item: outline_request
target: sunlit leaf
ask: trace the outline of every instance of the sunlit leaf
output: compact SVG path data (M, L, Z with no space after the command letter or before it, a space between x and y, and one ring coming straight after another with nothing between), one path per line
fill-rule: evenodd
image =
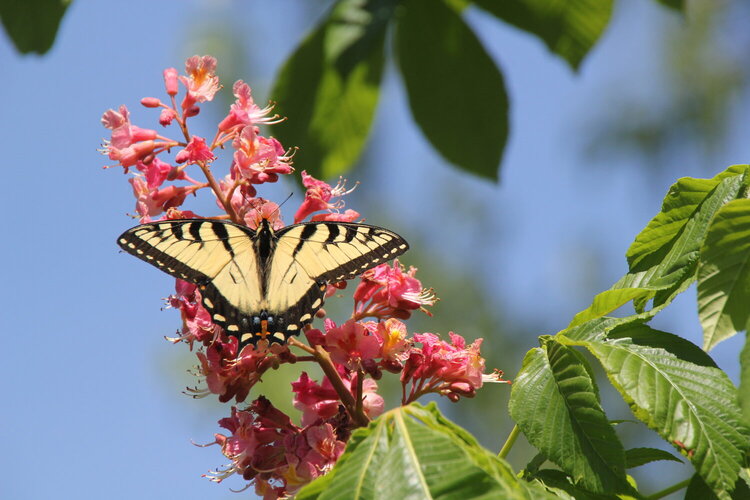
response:
M525 357L522 368L514 381L509 407L511 415L531 444L572 477L576 484L594 493L617 493L631 491L626 479L624 449L608 420L600 404L598 393L590 368L584 358L574 350L559 343L551 338L546 338L541 348L532 349Z
M641 298L649 298L653 295L654 291L644 288L620 288L607 290L595 296L591 306L577 314L568 326L570 328L581 324L592 319L603 316L631 301Z
M704 334L704 348L709 351L720 342L734 335L745 328L750 316L750 241L750 199L733 200L721 208L714 217L702 248L698 273L698 303L699 315Z
M656 216L652 222L656 221L663 213L677 224L666 224L657 228L650 223L639 235L629 249L628 254L633 280L626 279L628 285L662 289L662 296L668 288L681 287L685 288L694 280L701 247L706 236L710 222L718 210L725 204L737 196L745 180L744 174L725 177L718 181L712 189L708 187L713 179L682 179L684 189L671 190L667 196L675 204L664 202L670 206L668 215L663 212ZM666 236L670 241L663 242L656 251L644 256L642 252ZM663 302L657 294L654 300L655 306ZM675 205L679 206L678 214L673 212ZM701 188L708 188L705 192Z
M470 498L551 499L556 497L539 486L519 480L507 464L482 447L466 431L456 432L456 426L441 416L434 405L425 408L417 405L395 409L383 415L367 428L355 431L344 454L331 472L308 485L297 494L296 499L373 499L416 498L455 499Z
M671 187L665 197L660 211L637 236L626 253L631 273L648 270L654 266L662 263L670 252L672 252L682 234L690 230L686 227L690 221L695 219L708 197L724 179L734 178L711 204L716 206L714 211L709 213L709 217L701 217L709 220L717 208L736 196L735 182L745 176L748 165L735 165L711 179L681 178Z
M542 39L550 50L567 61L575 70L578 66L600 37L609 22L611 16L613 0L473 0L473 3L501 19Z
M346 0L336 4L330 15L296 50L284 64L270 96L277 102L276 111L290 119L273 128L274 133L286 147L299 147L299 152L295 157L295 166L318 178L330 178L344 173L359 158L370 130L378 100L384 59L384 47L386 27L393 15L397 0L379 1Z
M440 0L406 0L397 21L395 50L414 119L430 142L446 159L464 170L488 179L498 180L498 170L508 133L508 103L502 74L471 29L456 11Z
M607 332L620 325L623 320L618 318L606 317L598 317L571 327L569 327L558 333L570 339L583 341L601 339L605 336Z
M695 279L701 247L706 237L711 220L722 206L737 197L746 180L747 165L737 165L730 168L711 179L682 178L671 187L663 202L662 209L638 235L626 254L631 270L610 288L597 295L590 306L576 315L570 325L575 326L594 318L606 315L632 300L635 309L644 319L648 319L665 307L680 293L688 288ZM652 311L645 312L646 305L653 298Z
M720 370L706 353L685 339L641 325L629 325L609 332L608 339L582 343L599 359L610 380L630 406L635 416L689 458L696 470L713 490L721 495L732 490L750 444L750 432L742 421L736 389L726 374Z
M71 0L14 0L9 1L0 1L0 19L9 37L13 42L17 50L22 53L31 53L44 54L52 47L62 18Z

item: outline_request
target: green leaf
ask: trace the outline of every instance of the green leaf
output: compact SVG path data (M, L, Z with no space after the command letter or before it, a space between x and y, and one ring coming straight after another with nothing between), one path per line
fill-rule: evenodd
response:
M689 283L693 280L702 245L710 222L720 208L738 195L745 179L745 175L733 175L712 183L713 179L699 179L683 178L675 185L679 187L670 191L664 208L638 236L628 251L630 270L629 276L619 282L621 285L646 287L663 290ZM657 249L645 254L657 244ZM655 298L654 306L661 302Z
M730 494L724 493L717 495L716 492L712 491L700 475L696 474L690 480L685 496L685 500L718 500L719 498L729 500L747 500L750 496L750 488L745 480L739 479L734 490Z
M709 196L724 179L731 178L741 181L747 173L748 165L735 165L711 179L682 178L672 185L664 199L661 210L638 235L626 253L631 273L647 270L663 262L668 255L673 252L681 235L688 231L686 227L690 221L695 219ZM719 204L716 208L736 196L734 180L719 195L712 205ZM715 211L704 217L709 219ZM700 243L695 248L700 248Z
M656 461L673 461L683 463L680 459L668 452L660 449L644 447L628 449L625 453L626 465L628 469L637 467Z
M655 216L636 238L626 254L631 270L609 289L597 295L590 306L576 315L568 327L573 327L595 318L603 316L624 305L631 300L642 320L649 319L666 306L680 293L688 288L695 278L701 247L706 237L710 222L721 207L738 196L746 181L747 165L733 166L711 179L683 178L673 185L664 200L661 212ZM644 313L646 305L653 298L652 310Z
M631 491L626 479L624 449L608 420L600 404L598 393L589 365L580 354L550 338L545 338L541 348L533 349L525 356L522 369L514 381L509 406L511 416L531 443L552 461L573 478L577 485L595 493L623 493Z
M0 1L0 19L8 35L19 52L24 53L34 52L38 54L44 54L51 48L56 36L62 17L72 0L11 0L9 1Z
M567 328L571 328L584 323L592 319L601 317L617 309L632 300L644 299L648 300L655 291L643 288L618 288L607 290L595 296L591 306L575 315L575 316Z
M542 39L550 50L567 61L573 69L577 69L582 61L600 37L610 20L613 4L611 0L473 0L474 4L503 20Z
M569 500L603 500L602 495L591 493L575 485L569 475L559 470L553 469L543 469L526 479L532 479L542 484L548 489L556 494L560 499ZM618 499L618 497L612 496L613 500Z
M722 207L714 217L702 248L698 274L698 304L699 316L704 332L704 349L710 350L720 342L734 335L745 328L750 316L750 244L750 199L733 200Z
M600 339L604 338L607 332L621 324L623 320L619 318L605 317L599 317L587 321L575 326L569 327L557 334L563 335L567 338L580 341Z
M459 14L440 0L406 0L396 25L395 50L414 119L430 142L448 161L473 174L493 180L498 180L498 168L508 135L508 103L502 74L470 27L464 23Z
M685 493L685 500L718 500L717 496L709 487L699 474L695 473L692 477Z
M556 498L540 486L521 482L506 463L476 443L473 437L441 416L434 405L424 408L417 404L390 411L371 423L368 428L355 431L344 453L332 471L303 488L297 495L296 499L371 499L416 498L453 499L476 498L490 499L495 498L524 499L533 498L548 499Z
M742 421L735 387L725 373L719 369L707 354L686 340L668 333L654 330L644 325L631 325L611 330L608 339L582 342L600 361L610 380L630 406L635 416L689 458L696 470L714 491L720 494L732 491L750 444L750 432Z
M297 166L317 178L330 178L344 173L359 157L367 139L377 104L384 61L384 44L387 25L395 10L397 0L344 0L335 5L329 17L303 42L283 65L271 94L277 102L277 111L289 119L274 126L273 131L286 147L298 146L300 150L294 161Z
M544 469L535 474L527 477L527 478L544 485L550 491L554 492L559 499L570 500L634 500L643 498L635 492L631 495L622 494L612 495L609 494L605 495L591 492L584 489L574 483L569 475L559 470L553 469ZM633 478L628 475L628 480L633 488L637 490L637 485Z
M744 419L746 424L750 425L750 336L746 332L745 344L740 354L740 373L739 396L739 401L742 411Z
M371 498L378 485L373 483L375 478L372 474L368 474L368 468L374 463L382 462L388 451L388 445L387 426L372 423L367 429L359 429L355 431L347 444L346 452L342 455L332 471L309 484L297 494L296 499L311 498L345 498L349 496L353 498ZM344 476L337 479L339 473Z

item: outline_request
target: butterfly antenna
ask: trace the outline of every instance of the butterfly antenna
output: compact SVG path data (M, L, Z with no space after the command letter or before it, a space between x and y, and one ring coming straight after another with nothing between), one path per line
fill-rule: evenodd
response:
M275 210L271 214L272 217L276 212L280 211L281 207L292 197L294 193L292 192L287 196L283 202L279 204Z

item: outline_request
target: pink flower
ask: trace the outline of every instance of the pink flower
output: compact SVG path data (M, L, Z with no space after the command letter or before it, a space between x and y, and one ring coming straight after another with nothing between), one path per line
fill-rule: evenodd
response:
M373 328L375 337L379 340L380 348L381 365L388 370L395 373L399 372L403 368L403 364L409 356L409 351L411 344L407 337L407 332L406 325L397 319L389 318L384 321L376 323L371 322L367 324L369 328Z
M333 213L343 208L344 204L342 199L332 203L332 199L339 198L353 191L355 189L345 190L345 180L340 179L338 184L334 188L324 182L314 178L303 171L302 176L303 184L307 189L304 200L295 215L294 222L299 223L314 212L323 210L327 210ZM350 216L354 214L349 212Z
M143 160L153 153L157 145L154 140L157 136L156 130L143 129L131 124L127 107L123 105L119 108L119 112L112 109L107 110L103 115L101 121L105 127L112 130L111 139L105 145L105 151L110 159L117 161L125 168L136 164L139 160Z
M212 161L215 157L208 146L206 144L205 139L198 136L192 136L191 140L185 148L176 155L175 160L178 163L183 163L187 162L191 164L194 163L208 161Z
M230 201L233 211L241 217L247 212L252 209L254 197L257 193L256 189L251 184L238 180L232 179L230 175L226 175L224 179L219 180L219 185L222 196ZM225 210L225 208L220 200L217 198L216 202L221 210Z
M136 205L136 210L141 216L140 222L144 223L153 220L152 217L159 215L170 208L180 206L184 201L187 195L195 191L196 188L192 186L182 187L171 185L161 189L150 189L142 177L134 177L129 180L133 188L134 194L137 200Z
M308 343L311 347L318 346L325 346L325 334L319 329L312 328L304 331L305 336L308 341Z
M164 220L194 219L197 218L205 218L198 215L194 212L189 210L181 210L174 207L170 207L165 213Z
M476 391L482 386L485 363L480 354L482 339L478 339L467 348L463 337L450 332L451 344L441 340L436 335L429 333L415 334L414 340L422 344L421 348L412 348L401 375L401 380L404 387L404 404L413 401L421 395L432 392L445 396L456 402L460 396L473 397ZM406 386L410 382L412 386L408 399L406 397Z
M219 124L218 129L224 133L237 126L243 126L261 124L271 124L280 122L279 116L275 115L269 116L274 107L271 105L261 108L255 104L251 94L251 87L241 80L237 80L233 86L233 93L236 99L234 103L230 106L230 112Z
M242 411L232 408L231 416L220 420L218 424L232 434L228 437L221 434L216 434L216 443L222 447L222 453L234 463L226 470L213 476L212 479L218 482L235 473L239 474L247 480L252 480L262 471L272 471L284 463L283 441L286 436L298 433L301 429L293 425L289 417L278 410L264 397L260 397L251 404L247 410ZM274 448L280 448L281 453L275 452Z
M310 449L304 457L305 460L315 465L319 470L326 470L327 466L334 463L344 451L345 445L342 441L337 440L335 436L333 427L328 423L317 426L313 426L308 429L305 437L306 442Z
M291 156L287 156L281 144L276 139L259 136L257 127L250 125L243 128L241 132L234 140L232 145L235 149L231 171L233 179L243 179L252 184L260 184L268 182L277 182L279 174L289 174L294 171L291 165Z
M347 209L344 213L333 212L329 213L317 214L312 216L311 221L319 221L342 222L353 222L361 219L360 213L350 209Z
M292 383L292 389L295 394L294 401L294 407L302 412L302 425L308 425L316 422L330 420L338 414L341 403L337 393L328 378L324 378L321 385L310 379L307 373L303 372L298 380ZM383 412L384 406L384 400L377 392L377 383L369 377L363 380L363 409L368 417L375 418ZM345 386L354 395L354 388L356 388L358 375L354 372L350 372L341 365L336 366Z
M197 102L203 102L212 100L215 94L220 88L218 76L215 73L217 64L216 59L210 56L205 56L201 57L196 55L187 59L186 64L186 70L187 76L178 77L187 90L187 94L182 104L183 109L187 110L192 107ZM168 92L170 87L168 83Z
M334 362L344 365L350 370L356 370L362 367L362 363L379 356L380 348L378 339L374 336L360 323L350 320L338 327L330 320L326 320L326 334L325 338L326 346Z
M187 180L189 179L184 172L184 170L178 169L156 157L150 163L137 162L136 168L143 173L147 183L148 189L153 190L158 188L167 180Z
M358 319L370 316L383 319L383 318L394 317L402 319L409 319L412 310L420 309L430 314L423 308L434 304L437 299L432 290L423 289L420 281L415 278L416 268L411 267L406 274L396 258L391 266L386 263L375 267L364 272L361 277L361 281L354 293L356 312L356 318Z
M180 337L173 340L187 342L191 347L196 342L208 345L215 340L219 339L223 333L221 328L212 322L210 314L203 306L201 294L196 285L177 278L175 288L177 293L168 297L167 301L173 307L180 310L183 323L183 326Z
M227 402L233 398L238 402L244 401L252 387L261 380L262 375L269 369L278 367L282 361L291 360L287 345L273 344L269 346L267 342L260 342L256 345L246 345L238 355L237 350L238 342L235 337L229 337L226 341L220 340L215 341L207 347L205 353L200 352L196 353L201 363L201 372L205 379L208 392L218 395L221 402ZM207 395L206 391L193 390L199 396Z
M170 125L177 115L176 111L172 108L164 108L160 113L159 122L162 126L166 127L166 126Z
M294 425L287 416L272 406L267 399L260 397L252 403L247 410L240 411L233 407L231 417L220 420L218 424L230 431L231 436L215 434L215 443L221 446L223 454L233 462L224 470L217 470L210 476L212 480L219 482L233 474L238 474L255 485L255 493L266 499L274 499L293 495L304 485L330 470L343 452L345 443L338 439L332 426L328 423L300 428Z
M327 378L324 378L322 384L318 384L314 380L310 379L306 372L302 372L298 380L292 383L292 389L295 394L294 401L294 407L303 412L301 421L303 425L308 425L319 420L326 420L331 418L337 414L339 406L341 403L335 390Z
M257 230L260 225L261 220L267 220L274 230L278 230L285 226L281 218L279 207L276 203L260 198L253 198L249 204L250 209L244 214L244 219L249 228Z
M252 185L241 181L231 180L228 176L218 182L223 196L228 197L234 212L244 221L246 225L252 229L258 229L261 219L267 219L275 231L285 226L282 219L278 205L263 198L255 197L256 191ZM221 209L225 208L217 198L217 204Z

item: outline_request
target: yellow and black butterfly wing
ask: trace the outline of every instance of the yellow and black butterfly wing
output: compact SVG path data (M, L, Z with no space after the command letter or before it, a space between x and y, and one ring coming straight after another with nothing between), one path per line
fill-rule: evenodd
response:
M267 294L265 306L273 321L273 327L276 339L283 342L290 336L299 334L303 326L311 322L316 312L322 306L326 285L326 281L311 279L298 262L282 249L277 248L267 270Z
M173 276L198 285L203 298L203 304L212 316L214 322L222 327L229 333L242 339L243 335L254 332L249 319L262 308L263 294L260 286L259 267L253 241L255 234L249 228L226 222L201 219L192 219L155 222L141 225L124 232L118 239L118 243L123 250L149 263Z
M323 303L326 284L354 278L366 270L400 255L408 249L408 244L397 234L382 228L362 224L329 222L312 222L288 226L278 231L275 251L268 273L268 307L278 315L283 322L287 335L295 333L311 320Z
M313 281L335 282L352 279L370 268L394 258L408 250L408 243L397 234L384 228L364 224L335 222L309 222L282 228L278 233L277 254L284 252L287 259L295 260Z

